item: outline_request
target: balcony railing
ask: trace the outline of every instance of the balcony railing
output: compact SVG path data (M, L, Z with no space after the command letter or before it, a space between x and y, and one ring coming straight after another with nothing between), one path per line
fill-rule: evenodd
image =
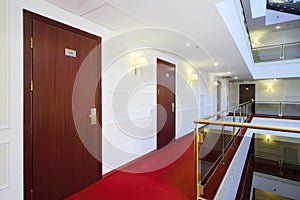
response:
M247 123L251 117L254 106L252 106L255 102L256 111L260 114L270 114L262 112L267 110L270 111L271 109L265 109L272 105L276 109L273 109L275 115L283 116L288 114L295 109L295 107L300 109L300 102L258 102L250 101L223 111L214 114L195 121L194 141L195 161L195 180L196 190L195 188L196 199L207 198L214 198L206 195L206 192L211 193L212 189L209 187L211 182L217 183L211 179L213 179L220 166L223 167L226 165L224 159L227 152L234 146L238 148L237 136L243 128L259 129L277 131L300 133L300 128L291 128L275 126L256 125L256 124ZM296 112L291 113L295 114Z
M286 117L284 116L291 117L300 117L300 102L298 101L255 101L255 114L260 115L266 115L273 116Z
M285 60L298 59L300 58L300 43L286 43L288 44L283 44L279 45L262 47L252 48L252 52L254 60L255 63L264 62L281 61Z

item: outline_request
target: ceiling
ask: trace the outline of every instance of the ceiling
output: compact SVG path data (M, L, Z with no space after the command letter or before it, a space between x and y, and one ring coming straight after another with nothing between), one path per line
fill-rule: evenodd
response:
M267 8L269 9L276 10L282 12L290 13L298 15L300 15L300 0L268 0L267 3Z
M298 15L288 13L280 8L283 8L285 4L289 4L290 8L292 4L296 9L299 5L299 3L285 3L291 0L267 0L271 4L267 4L270 9L266 9L265 15L253 18L251 10L251 0L241 0L244 10L245 17L250 38L251 44L253 48L270 46L279 45L287 43L291 43L300 42L300 16ZM275 9L270 10L272 6L277 8ZM272 3L276 1L278 3ZM280 5L280 7L274 5Z
M145 0L66 0L44 0L54 5L73 13L125 36L130 40L141 46L149 47L149 46L167 50L167 52L177 55L186 60L198 69L223 76L228 76L229 71L231 77L237 76L239 80L251 80L252 77L230 33L217 9L216 5L225 0L192 0L187 3L181 0L163 0L165 1L153 0L149 1ZM260 25L263 19L257 19L257 21L249 24L250 31L264 28ZM294 24L290 23L289 27L300 27L298 23ZM250 9L246 5L244 9ZM249 0L241 0L245 2Z

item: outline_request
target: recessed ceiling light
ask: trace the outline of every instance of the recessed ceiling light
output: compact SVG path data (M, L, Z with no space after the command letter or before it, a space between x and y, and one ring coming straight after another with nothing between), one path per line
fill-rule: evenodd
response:
M226 73L229 75L232 73L229 71Z
M215 62L214 65L217 66L220 64L217 62Z
M191 45L191 43L190 42L186 42L185 45L186 47L190 47Z
M277 26L275 27L277 30L281 28L280 26Z
M237 75L236 77L235 75L234 79L238 79Z

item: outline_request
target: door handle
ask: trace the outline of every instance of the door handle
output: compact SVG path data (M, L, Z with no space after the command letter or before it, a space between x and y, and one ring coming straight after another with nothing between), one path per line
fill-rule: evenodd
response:
M174 114L175 110L175 104L176 103L172 102L171 106L171 110Z
M91 108L90 115L89 116L91 120L91 125L96 125L97 118L96 113L97 109L96 111L96 108Z

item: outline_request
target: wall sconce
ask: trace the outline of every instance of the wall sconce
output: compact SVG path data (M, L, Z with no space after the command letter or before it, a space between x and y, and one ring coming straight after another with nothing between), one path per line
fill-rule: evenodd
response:
M267 88L267 91L270 92L272 91L272 84L269 84Z
M217 87L219 85L218 81L213 81L212 85L215 87Z
M142 75L142 67L148 64L147 59L144 57L139 57L135 59L133 63L134 73L136 76L137 74L137 70L140 69L141 73L141 77Z
M268 141L269 143L270 139L270 135L266 135L266 141Z
M193 73L195 74L191 74L188 79L188 84L190 84L191 85L193 81L195 81L199 79L197 74Z
M253 46L256 46L260 44L259 40L260 39L256 37L256 39L255 37L252 43Z

